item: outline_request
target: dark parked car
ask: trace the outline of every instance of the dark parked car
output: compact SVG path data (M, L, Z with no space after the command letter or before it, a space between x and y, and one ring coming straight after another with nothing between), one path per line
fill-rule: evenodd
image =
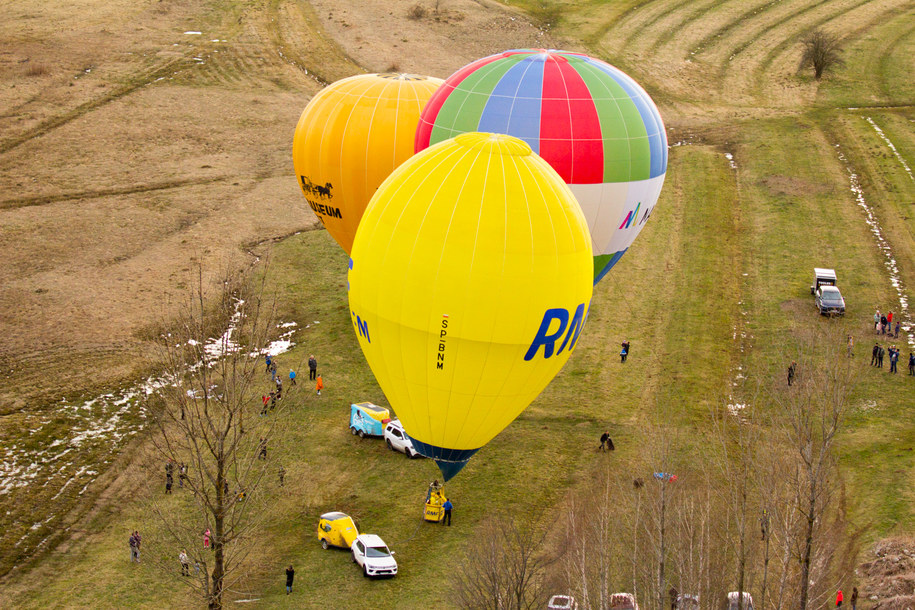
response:
M845 302L839 290L836 286L823 285L817 288L815 296L815 303L818 310L821 315L844 315L845 311Z

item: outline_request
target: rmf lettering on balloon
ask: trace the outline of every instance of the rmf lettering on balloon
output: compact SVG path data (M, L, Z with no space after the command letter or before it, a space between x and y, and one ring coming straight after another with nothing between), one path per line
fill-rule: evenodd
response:
M544 358L549 358L553 356L555 343L566 333L561 345L555 353L560 355L568 344L570 352L574 347L584 323L585 315L585 303L578 305L570 322L570 312L564 308L555 308L547 309L534 339L524 357L525 362L532 360L542 345L544 350ZM554 321L558 321L558 328L550 332Z

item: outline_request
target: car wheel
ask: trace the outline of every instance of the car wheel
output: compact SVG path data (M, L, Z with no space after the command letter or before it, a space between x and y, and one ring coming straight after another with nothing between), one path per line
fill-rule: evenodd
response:
M357 563L356 557L354 552L351 553L351 558L353 563Z
M363 568L363 573L364 577L368 578L369 576L367 569L364 565Z
M357 433L357 431L355 427L351 427L350 430L352 435L356 435Z
M321 544L322 542L322 548L325 550L327 550L329 546L327 541L326 539L322 539Z
M414 454L411 449L407 448L406 447L404 452L407 458L409 459L413 459L414 455Z
M386 444L388 448L392 451L394 451L395 450L390 440L389 439L385 439Z
M358 431L358 435L361 439L365 437L364 431L360 430Z

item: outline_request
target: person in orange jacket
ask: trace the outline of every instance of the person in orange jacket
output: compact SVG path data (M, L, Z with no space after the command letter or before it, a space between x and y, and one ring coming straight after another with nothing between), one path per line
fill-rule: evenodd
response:
M843 599L843 595L842 590L838 590L836 598L836 606L837 608L842 606Z
M321 375L318 375L316 381L316 386L317 395L321 395L321 391L324 387L323 381Z

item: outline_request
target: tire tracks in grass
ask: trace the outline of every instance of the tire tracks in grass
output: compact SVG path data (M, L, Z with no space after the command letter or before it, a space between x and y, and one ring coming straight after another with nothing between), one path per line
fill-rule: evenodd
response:
M689 26L708 14L710 8L718 4L717 0L709 0L706 4L702 4L693 0L689 0L677 6L677 8L687 7L693 10L681 20L671 25L661 33L649 49L649 53L656 53L660 51L662 47L679 35L683 34Z
M908 19L911 24L909 28L904 30L896 37L886 43L877 61L878 69L878 85L882 94L884 99L891 100L894 96L890 90L887 77L889 71L887 65L890 61L894 52L899 48L902 41L911 37L915 31L915 19L911 13L900 15L898 19ZM909 11L915 8L915 4L910 6Z
M744 23L749 19L768 10L773 7L781 4L783 0L768 0L762 4L754 6L746 10L735 17L724 25L702 38L692 49L689 53L689 56L696 56L700 55L708 48L712 47L717 41L722 39L727 34Z
M0 211L58 203L125 195L129 195L194 186L204 185L227 181L238 181L246 178L238 175L222 175L217 176L155 182L137 185L61 193L50 195L43 195L15 198L0 201ZM262 181L270 179L288 177L288 172L269 173L265 172L259 172L247 177L254 181Z
M179 180L156 182L140 185L107 188L38 196L14 198L0 201L0 210L17 209L27 207L40 206L55 203L142 193L180 188L186 186L192 186L208 184L237 178L237 176L216 176L218 177L194 178Z
M280 4L272 3L270 10L272 17L270 22L277 25L270 28L269 33L279 57L285 62L299 70L323 87L341 78L369 71L352 57L336 42L331 39L320 25L320 20L311 4L306 2L284 2ZM310 53L319 55L322 59L321 68L317 67L301 50L308 49ZM292 27L293 23L300 27Z
M643 10L648 6L662 0L647 0L644 2L637 2L632 4L621 12L602 22L595 31L582 40L589 48L600 46L604 38L613 30L623 27L625 22Z
M770 68L781 57L785 57L788 53L790 48L796 45L802 40L803 36L834 21L845 18L852 19L852 13L859 9L873 7L876 3L871 0L859 0L856 4L842 11L828 14L817 19L812 23L795 31L793 35L787 37L766 52L757 65L747 72L752 74L752 92L757 99L763 99L765 95L765 85L771 78L773 72ZM859 26L849 34L843 37L843 42L862 37L875 26L885 21L888 14L898 11L898 6L893 5L886 8L863 25ZM905 4L912 6L911 0L906 0ZM782 65L786 64L787 60L781 60ZM814 7L819 8L821 4Z
M760 42L764 36L785 26L822 6L821 4L805 4L799 8L773 22L766 25L761 29L750 32L746 40L731 48L719 68L719 81L724 82L728 71L731 69L731 62L751 46ZM853 10L872 0L858 0L849 10ZM799 36L795 33L794 37Z
M35 126L7 139L0 141L0 154L7 153L21 145L42 136L83 116L90 112L133 93L138 90L196 64L192 57L196 53L192 52L182 57L165 62L149 70L142 72L124 84L104 95L81 104L70 110L64 112L48 119Z
M846 5L844 0L817 4L805 4L757 30L749 33L746 39L730 49L720 60L716 80L721 91L743 91L753 96L756 103L765 103L777 98L771 96L762 100L757 85L772 80L769 68L771 62L759 61L760 54L751 52L756 49L767 49L765 57L788 50L799 42L805 34L832 20L840 18L868 4L872 4L872 0L855 0ZM804 18L825 11L829 11L826 15L818 18L810 25L804 25ZM783 37L772 46L771 39Z

